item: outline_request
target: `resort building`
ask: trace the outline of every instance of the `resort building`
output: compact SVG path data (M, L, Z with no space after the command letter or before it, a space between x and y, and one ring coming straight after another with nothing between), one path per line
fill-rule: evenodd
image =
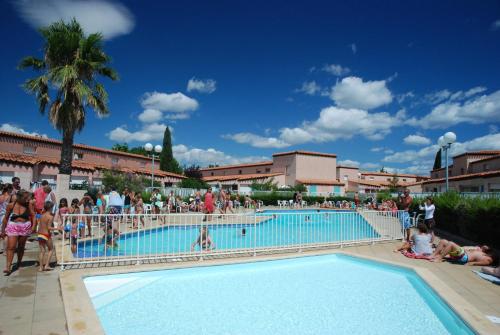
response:
M467 152L453 157L453 164L448 167L449 185L449 189L460 192L500 192L500 151L476 151L472 152ZM431 179L422 182L420 188L422 192L441 192L445 190L445 168L431 170Z
M31 183L46 180L52 185L56 185L61 148L61 141L43 137L0 131L0 181L5 182L11 182L12 177L16 176L20 178L22 188L29 188ZM103 170L114 170L122 172L143 175L150 178L152 171L152 159L145 156L110 150L81 144L74 144L74 155L72 165L73 170L70 181L71 184L79 184L86 183L91 186L102 186ZM159 161L155 160L154 179L166 186L170 186L181 181L185 176L159 170Z
M273 154L273 160L248 164L232 165L214 167L201 169L204 180L208 183L215 186L220 184L223 187L242 193L246 193L250 192L250 185L255 182L259 183L270 181L277 183L278 187L294 186L298 184L302 184L306 186L309 194L332 194L341 195L345 193L344 188L345 184L337 179L336 166L337 159L335 154L323 153L304 151L292 151Z

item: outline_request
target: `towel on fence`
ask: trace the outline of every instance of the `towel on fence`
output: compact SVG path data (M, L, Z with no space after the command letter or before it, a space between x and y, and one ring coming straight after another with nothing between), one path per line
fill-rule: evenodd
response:
M405 250L402 254L406 257L414 259L421 259L430 260L431 258L431 256L429 255L421 255L406 251Z
M495 276L483 273L479 271L473 270L474 274L475 273L482 278L498 285L500 285L500 278L499 278Z

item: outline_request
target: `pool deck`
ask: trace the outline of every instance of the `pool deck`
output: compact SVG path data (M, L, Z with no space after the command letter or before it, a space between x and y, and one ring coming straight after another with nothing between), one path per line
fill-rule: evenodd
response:
M481 279L471 271L474 267L409 259L398 253L391 252L399 243L392 242L377 244L285 254L205 260L148 265L127 266L108 268L96 268L38 273L35 264L38 248L36 243L28 244L23 267L7 277L0 276L0 334L50 334L54 335L71 334L104 334L81 279L84 276L196 266L205 266L216 264L282 258L339 252L417 268L419 273L458 311L483 334L500 334L500 325L496 325L486 319L485 314L500 317L500 286ZM0 266L5 267L5 256L0 255Z

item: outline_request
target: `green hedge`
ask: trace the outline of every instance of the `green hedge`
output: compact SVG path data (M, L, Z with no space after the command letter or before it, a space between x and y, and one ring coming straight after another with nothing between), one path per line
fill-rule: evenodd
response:
M458 193L450 192L445 194L439 195L433 198L436 207L435 218L437 228L463 237L481 244L487 244L500 249L500 199L496 199L492 198L488 199L461 197ZM414 200L410 211L419 211L418 205L423 203L424 199Z
M257 201L259 200L263 202L265 206L277 206L277 200L289 200L293 199L293 192L287 193L289 192L282 192L260 193L256 192L251 196L252 199ZM316 202L321 203L325 200L325 196L311 196L303 195L303 200L307 202L310 206ZM352 198L345 197L339 196L335 196L333 197L327 197L327 201L340 201L345 200L352 201Z

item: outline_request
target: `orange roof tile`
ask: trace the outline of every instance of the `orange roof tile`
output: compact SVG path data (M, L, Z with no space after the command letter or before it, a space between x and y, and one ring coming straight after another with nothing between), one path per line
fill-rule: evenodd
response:
M396 175L398 177L407 177L424 178L431 178L427 176L426 176L411 174L407 174L395 173L397 174L391 173L379 172L365 171L361 171L361 175L383 176L392 176Z
M267 165L271 165L274 163L271 161L262 161L264 162L247 163L231 165L227 165L215 167L207 168L200 169L200 171L209 171L234 168L244 167L261 166Z
M482 155L496 155L500 154L500 151L498 150L484 150L480 151L474 151L466 152L452 157L454 158L463 156Z
M333 180L315 179L297 179L296 181L299 183L307 185L335 185L342 186L345 184L337 180Z
M461 180L472 179L490 177L500 176L500 170L496 170L492 171L485 172L466 174L457 176L453 176L448 178L450 181L457 180ZM438 178L434 179L430 179L422 182L424 183L422 184L427 184L444 182L446 178Z
M213 181L219 181L236 180L234 181L240 180L244 180L259 179L268 178L280 175L282 175L282 173L269 173L265 174L247 174L237 175L215 176L209 176L201 178L203 179L203 180L208 182Z

